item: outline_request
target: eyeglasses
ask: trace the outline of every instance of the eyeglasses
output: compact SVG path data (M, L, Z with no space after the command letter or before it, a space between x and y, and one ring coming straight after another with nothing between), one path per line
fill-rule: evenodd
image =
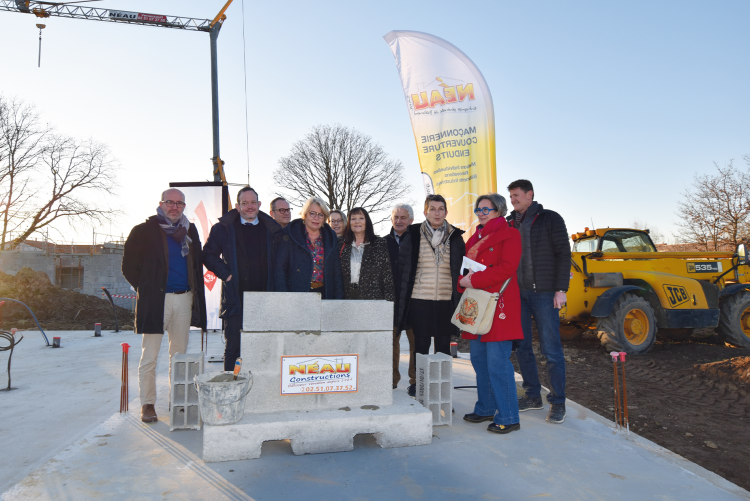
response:
M487 215L492 211L497 211L497 209L484 207L482 208L476 208L474 211L474 213L478 215L478 214L483 213L481 214Z
M287 214L291 212L291 209L290 209L278 208L280 209L275 209L273 210L282 214Z
M259 206L261 202L259 201L254 201L246 202L248 201L244 201L240 203L240 206L245 207L249 205L255 206Z
M181 201L177 201L177 202L170 200L165 200L167 201L162 201L160 202L166 205L166 206L170 208L175 206L178 208L182 208L186 206L185 202Z
M325 216L325 214L312 211L309 211L308 214L312 219L317 219L326 217Z

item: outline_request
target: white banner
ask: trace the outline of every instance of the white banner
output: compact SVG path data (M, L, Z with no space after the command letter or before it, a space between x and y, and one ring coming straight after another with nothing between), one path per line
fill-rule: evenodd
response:
M196 226L202 245L206 242L212 226L217 223L222 214L222 186L185 186L180 183L169 184L182 191L185 195L186 208L184 213L191 223ZM219 313L221 298L221 284L215 275L204 267L203 271L205 290L207 318L207 329L222 330L222 324Z
M447 222L465 231L464 238L468 239L479 220L473 213L475 200L481 195L497 191L496 175L494 107L488 85L480 71L467 55L447 41L430 34L413 31L392 31L384 36L394 56L401 81L415 139L426 194L442 194L448 203Z
M281 395L287 395L321 393L348 393L357 391L358 369L358 355L319 355L287 356L281 357Z

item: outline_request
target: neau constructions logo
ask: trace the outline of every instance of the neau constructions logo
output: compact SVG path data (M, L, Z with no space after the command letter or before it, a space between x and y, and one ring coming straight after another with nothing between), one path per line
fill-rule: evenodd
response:
M478 303L472 298L468 297L462 302L460 310L456 317L460 322L466 325L475 325L478 314Z
M454 103L461 102L467 99L471 100L475 100L474 87L472 82L465 85L447 85L439 76L435 80L441 82L439 86L442 90L442 92L436 89L431 91L429 97L427 91L423 91L416 94L411 94L412 101L416 110L422 110L428 108L433 108L437 105L444 105Z

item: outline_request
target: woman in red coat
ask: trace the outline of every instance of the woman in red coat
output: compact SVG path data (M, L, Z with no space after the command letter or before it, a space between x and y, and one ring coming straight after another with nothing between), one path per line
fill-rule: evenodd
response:
M473 412L464 416L464 420L473 423L492 421L487 431L504 434L520 429L519 414L513 364L510 360L513 340L524 339L521 324L521 303L516 271L521 258L521 237L519 231L509 226L504 218L507 211L506 201L501 195L494 193L478 197L475 210L480 223L466 245L467 257L486 266L484 271L469 273L459 279L459 291L463 292L467 288L481 289L491 293L499 293L506 281L510 281L500 296L491 329L486 335L478 336L462 332L462 338L470 340L470 357L476 374L478 399Z

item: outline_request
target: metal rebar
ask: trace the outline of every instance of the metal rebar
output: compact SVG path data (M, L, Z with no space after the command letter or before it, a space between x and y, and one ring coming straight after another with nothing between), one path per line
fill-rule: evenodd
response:
M620 352L620 359L622 366L623 399L624 419L625 426L629 434L628 404L627 401L626 377L625 370L625 352Z

